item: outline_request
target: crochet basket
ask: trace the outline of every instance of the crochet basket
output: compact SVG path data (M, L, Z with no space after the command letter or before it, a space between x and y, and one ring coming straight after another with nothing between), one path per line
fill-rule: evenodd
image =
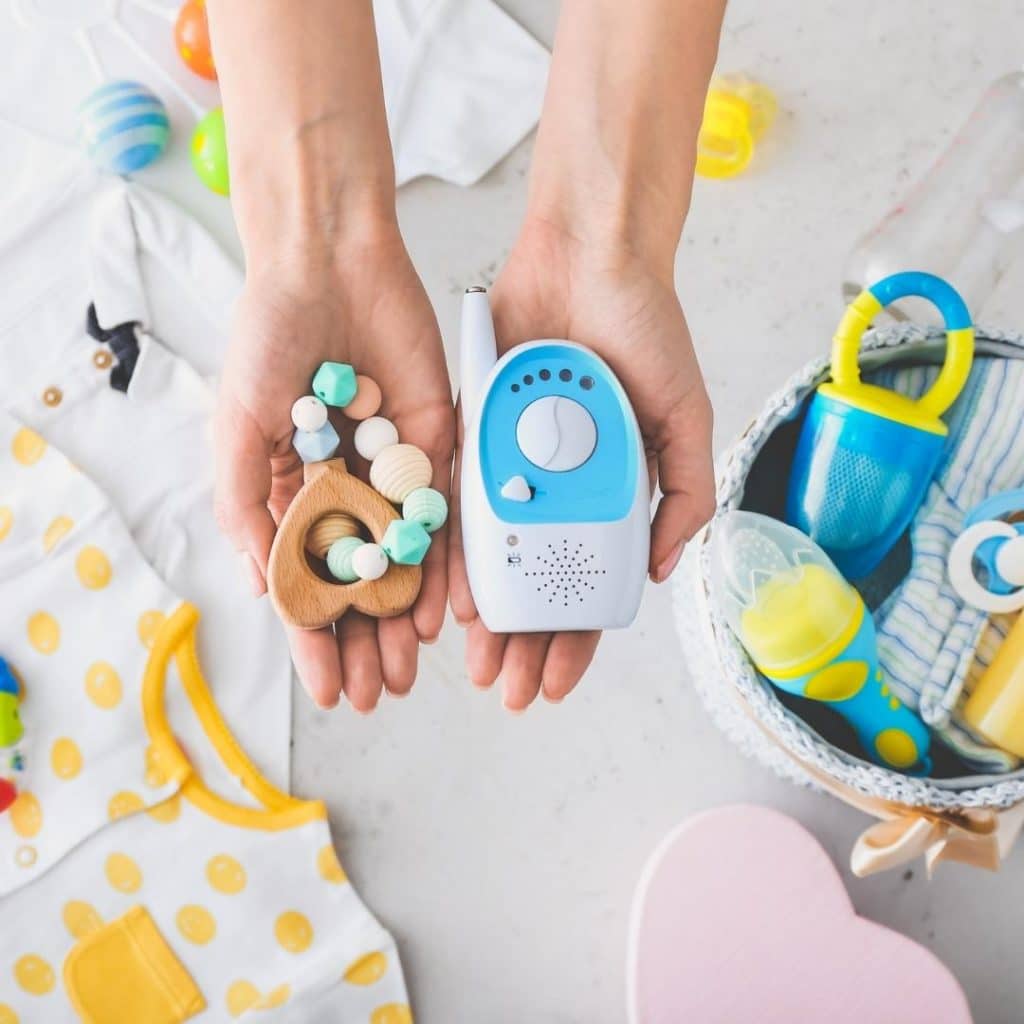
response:
M1024 769L1005 775L935 779L911 777L871 764L827 741L784 705L772 686L759 676L711 599L706 527L688 547L673 584L675 616L693 682L717 724L743 751L791 782L824 790L880 820L867 828L851 852L851 867L860 876L893 867L924 855L929 871L944 858L996 870L1024 824ZM806 366L769 399L763 410L720 460L716 516L740 506L768 512L744 501L748 481L767 445L787 431L793 434L805 400L828 373L828 358L824 356ZM870 331L861 347L861 368L866 371L893 364L942 363L946 335L940 330L905 323ZM1024 335L978 329L975 353L1000 358L1024 358Z

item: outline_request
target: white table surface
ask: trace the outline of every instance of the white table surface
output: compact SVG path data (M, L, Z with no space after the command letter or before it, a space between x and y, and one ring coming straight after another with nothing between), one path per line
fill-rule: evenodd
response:
M1024 914L1016 897L1024 883L1024 856L1016 855L997 876L945 864L930 883L920 865L865 880L853 879L844 866L854 839L868 820L834 800L783 784L737 753L716 730L694 694L675 639L668 589L650 587L634 629L606 637L585 683L559 708L540 704L519 718L502 712L499 693L479 693L465 680L461 631L450 622L437 646L425 652L417 688L406 701L385 700L377 713L364 719L346 710L319 714L296 692L293 765L295 791L326 798L344 863L363 896L399 939L417 1016L422 1024L523 1022L609 1024L623 1020L626 929L633 888L646 856L672 826L699 809L741 800L766 804L791 814L814 833L842 869L859 912L913 937L935 951L961 979L979 1023L1019 1020L1024 1004L1024 975L1013 962L1024 938ZM855 238L903 195L952 136L989 80L1023 62L1021 0L821 2L734 0L728 13L719 67L760 78L776 90L782 113L747 175L728 183L699 181L677 263L677 281L715 404L719 448L739 430L771 389L826 345L838 316L841 264ZM431 180L415 181L400 194L401 223L454 355L459 295L467 284L491 282L512 242L523 207L532 144L529 139L479 186L465 191ZM181 200L237 253L228 204L203 191L184 169L184 145L146 179ZM558 6L543 0L506 0L504 6L550 45ZM991 323L1024 325L1020 274L989 305Z

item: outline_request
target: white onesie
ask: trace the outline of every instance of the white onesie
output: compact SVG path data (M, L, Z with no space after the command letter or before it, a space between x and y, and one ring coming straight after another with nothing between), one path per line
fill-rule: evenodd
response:
M79 1019L100 1024L175 1024L188 1020L272 1019L341 1024L412 1024L395 944L355 895L333 851L323 804L291 798L263 779L230 734L204 680L196 647L197 610L175 596L142 557L104 495L82 471L32 429L0 413L0 600L5 612L0 647L21 681L26 763L18 800L0 820L0 1024L58 1024ZM177 694L201 726L186 747L172 730L164 697ZM196 767L199 744L209 747L231 781L213 787Z

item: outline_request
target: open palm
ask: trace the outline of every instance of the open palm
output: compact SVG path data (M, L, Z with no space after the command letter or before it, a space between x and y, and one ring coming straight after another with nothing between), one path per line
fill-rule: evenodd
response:
M629 252L586 244L550 224L535 221L524 228L491 294L499 353L525 340L560 337L587 345L607 361L630 395L646 445L651 480L659 483L662 494L653 524L649 573L657 583L667 578L679 559L684 544L709 517L713 509L713 472L711 458L711 409L683 313L670 278L664 281ZM459 530L456 492L449 555L450 602L456 619L468 627L466 660L470 676L477 686L488 687L501 677L504 703L510 710L523 711L540 692L549 701L559 702L572 690L593 658L600 632L492 634L479 619L468 583Z
M217 423L218 484L217 513L223 527L246 558L257 594L264 590L267 562L277 523L302 483L302 465L291 445L290 408L295 399L310 392L311 378L322 361L347 362L379 383L384 397L381 412L395 423L401 439L426 451L434 470L432 486L447 495L454 437L454 416L441 339L432 308L397 232L364 245L347 247L343 256L315 262L307 255L250 273L238 309L222 382ZM422 591L411 610L392 619L375 620L351 611L332 628L312 630L287 629L296 671L315 702L324 708L335 705L343 692L356 710L370 711L384 688L395 696L407 693L415 680L419 642L435 641L443 623L447 597L445 530L436 533L424 564ZM330 411L350 470L366 478L368 464L352 448L352 421Z

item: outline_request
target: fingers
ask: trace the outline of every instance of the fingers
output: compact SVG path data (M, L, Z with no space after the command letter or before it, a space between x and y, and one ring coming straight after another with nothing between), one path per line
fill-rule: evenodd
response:
M450 511L448 527L448 578L449 602L456 621L463 626L468 626L477 619L477 611L470 588L466 568L462 539L460 502L461 498L460 476L461 472L462 444L461 409L457 407L456 414L459 419L459 444L456 450L452 481Z
M390 695L397 697L408 695L416 678L419 637L412 615L406 614L392 618L379 620L377 627L377 638L383 686Z
M378 643L378 621L351 609L340 621L336 628L337 647L341 662L342 688L352 707L360 713L368 713L376 707L382 690L383 678L380 653Z
M303 687L317 706L323 709L329 709L337 706L342 690L341 662L334 632L330 629L308 630L286 627L289 645L296 672Z
M649 572L654 582L663 582L673 571L682 553L684 545L713 514L715 489L711 445L712 413L706 393L701 387L671 418L663 431L665 440L658 452L658 475L662 496L653 522Z
M541 690L544 699L556 704L568 695L580 680L594 657L601 635L599 631L569 632L556 634L549 645L544 665Z
M426 643L435 643L443 626L448 602L448 534L453 517L450 512L448 524L432 534L431 544L423 561L423 575L420 593L412 611L412 620L418 638ZM451 479L451 451L449 447L439 460L434 461L434 475L432 486L448 499Z
M506 710L518 713L526 710L539 693L546 656L552 635L547 632L510 635L506 645L501 671L503 690L502 699Z
M493 685L501 671L507 638L506 634L495 634L490 632L478 617L468 627L466 646L466 662L468 675L472 683L479 688L486 689Z
M267 506L271 488L270 454L271 446L256 423L242 407L228 397L223 397L216 430L216 473L215 506L217 521L238 551L242 552L251 560L248 571L253 589L257 596L265 592L266 567L275 531L275 525Z

